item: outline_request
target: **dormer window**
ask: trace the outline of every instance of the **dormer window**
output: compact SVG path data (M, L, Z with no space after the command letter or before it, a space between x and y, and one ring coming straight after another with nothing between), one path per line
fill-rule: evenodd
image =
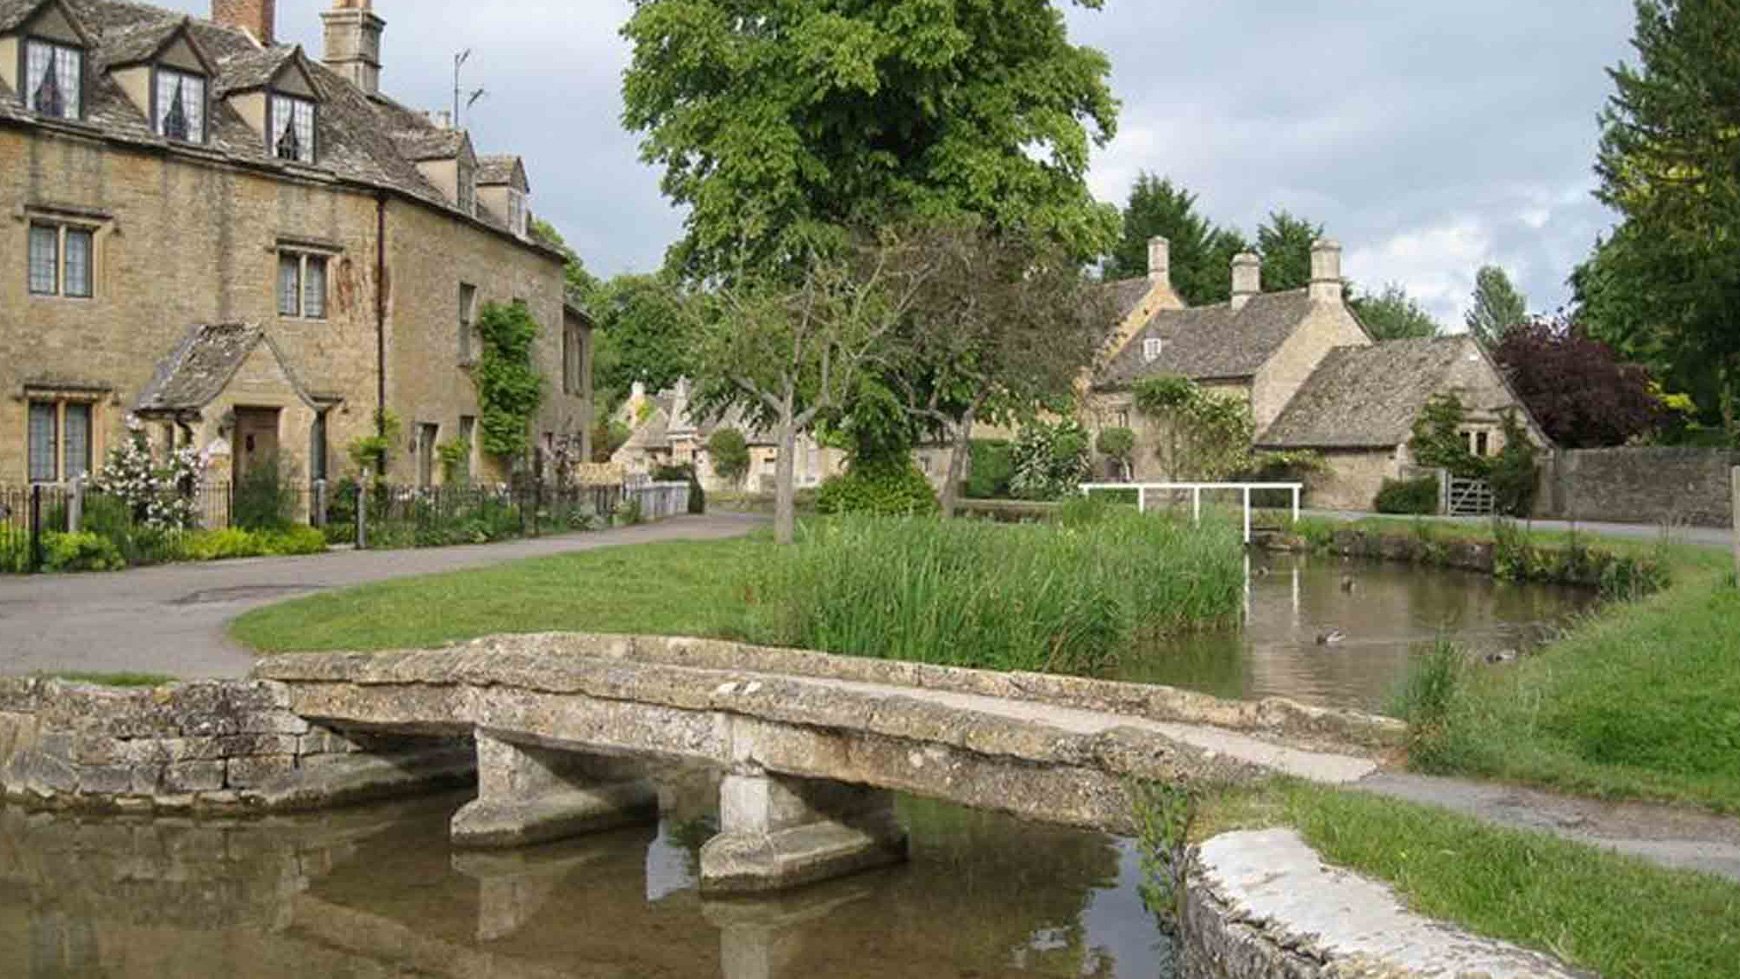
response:
M54 118L79 119L82 115L84 53L80 48L30 37L25 43L25 94L27 106L37 114Z
M159 135L171 140L189 143L202 143L206 142L207 94L206 79L199 75L160 66L156 71L153 112L155 128Z
M312 100L275 93L271 97L271 106L268 135L270 152L275 158L310 164L315 163L316 149L315 122L316 106Z
M1152 363L1160 359L1163 351L1163 339L1155 337L1149 337L1144 340L1143 347L1143 357L1144 363Z

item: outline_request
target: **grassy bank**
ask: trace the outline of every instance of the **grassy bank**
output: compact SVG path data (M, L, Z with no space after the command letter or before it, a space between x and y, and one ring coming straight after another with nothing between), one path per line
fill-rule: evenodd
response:
M1445 548L1460 540L1494 544L1500 572L1550 575L1565 569L1587 571L1591 554L1606 554L1623 574L1607 576L1614 599L1539 652L1503 669L1478 668L1452 656L1423 654L1411 679L1407 711L1415 732L1411 761L1418 770L1529 783L1578 794L1688 802L1740 813L1740 593L1732 584L1732 559L1725 551L1676 544L1669 535L1654 541L1593 538L1586 534L1533 531L1517 526L1484 527L1377 518L1350 524L1305 520L1297 532L1308 539L1326 539L1337 530L1355 529L1434 542Z
M964 521L840 519L807 523L797 545L780 550L764 537L727 542L667 543L578 553L447 575L389 582L303 599L253 612L234 624L237 639L265 652L428 647L491 634L560 631L710 636L855 654L994 668L1094 672L1138 635L1219 623L1238 612L1243 567L1235 533L1220 524L1196 528L1122 512L1094 512L1055 525L1006 527Z
M1664 870L1638 860L1540 834L1493 828L1441 810L1356 793L1280 781L1261 788L1234 792L1206 799L1191 836L1199 840L1231 829L1294 826L1327 862L1391 884L1410 907L1428 916L1454 922L1474 932L1551 953L1568 963L1612 979L1714 979L1731 976L1740 956L1740 884L1705 875Z

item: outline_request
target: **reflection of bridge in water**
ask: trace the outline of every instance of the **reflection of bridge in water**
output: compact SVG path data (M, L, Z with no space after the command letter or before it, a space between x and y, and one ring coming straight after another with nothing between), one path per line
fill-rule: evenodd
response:
M1232 704L1176 691L1070 679L944 669L691 640L547 636L486 640L461 649L395 654L297 655L267 660L258 673L288 685L292 710L314 722L345 729L476 738L479 796L453 818L452 836L461 847L502 847L555 840L653 819L660 810L652 776L663 765L709 766L720 770L720 831L700 852L700 888L710 892L762 892L833 877L905 857L905 833L893 814L891 792L899 791L1065 825L1120 832L1133 830L1130 781L1220 782L1276 771L1327 782L1351 782L1375 770L1370 749L1394 731L1376 720L1280 703ZM1366 749L1300 747L1293 739L1364 739Z
M166 821L133 824L0 814L0 973L26 975L450 976L471 979L722 975L728 979L824 975L957 975L1024 954L1048 956L1071 975L1102 975L1108 958L1083 935L1083 910L1118 879L1118 850L1104 837L912 804L922 859L904 871L820 885L776 900L706 900L694 889L697 854L683 841L689 821L705 823L718 779L694 776L663 787L668 815L659 833L629 829L514 852L452 852L445 841L453 799L310 818L218 827ZM1130 895L1128 929L1145 933L1146 923Z

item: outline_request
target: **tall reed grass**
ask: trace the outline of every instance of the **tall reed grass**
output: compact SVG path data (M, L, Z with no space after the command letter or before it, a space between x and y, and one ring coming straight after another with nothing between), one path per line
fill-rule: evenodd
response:
M1109 507L1071 505L1057 523L1014 526L923 518L841 518L808 526L798 541L749 573L750 633L761 641L846 654L985 668L1094 674L1103 671L1139 637L1232 622L1240 606L1245 571L1237 531L1229 525L1211 522L1201 527Z

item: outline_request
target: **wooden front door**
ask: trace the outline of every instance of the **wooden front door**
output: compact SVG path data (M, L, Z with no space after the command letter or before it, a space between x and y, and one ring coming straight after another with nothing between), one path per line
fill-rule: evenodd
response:
M236 423L233 453L233 481L238 483L258 466L276 458L279 450L279 424L280 408L235 408Z

